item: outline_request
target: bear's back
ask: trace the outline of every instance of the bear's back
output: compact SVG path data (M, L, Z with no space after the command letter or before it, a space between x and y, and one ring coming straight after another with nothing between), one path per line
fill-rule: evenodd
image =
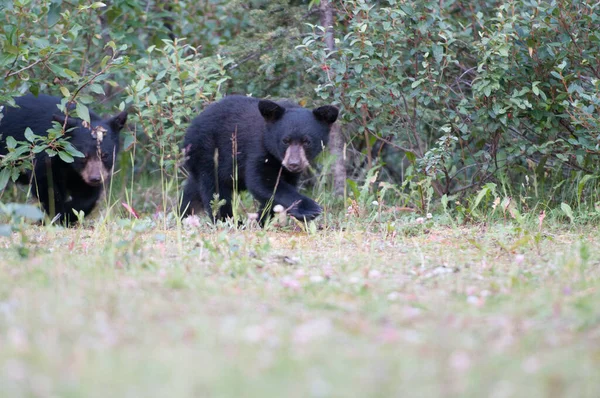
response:
M61 113L57 106L61 102L60 98L48 95L40 94L37 97L30 93L14 99L17 107L4 106L2 113L3 117L0 120L0 133L3 143L6 136L11 136L18 141L24 140L24 132L28 127L37 135L43 136L47 135L47 130L52 127L53 116ZM90 110L90 120L93 122L101 121L100 117ZM0 145L0 151L4 149L4 145ZM68 108L73 109L73 104Z
M37 98L31 94L14 99L18 107L12 107L5 105L2 111L3 118L0 121L0 135L2 135L3 144L7 136L12 136L18 141L24 140L24 133L27 127L31 128L34 133L38 135L46 135L46 131L52 127L52 115L60 112L56 106L60 101L53 97L45 95L39 95ZM1 145L0 151L4 149L4 145Z
M264 121L258 109L258 104L259 100L255 98L235 95L225 97L219 101L210 105L198 116L193 121L191 126L194 131L194 135L201 135L204 139L211 135L216 138L225 134L230 140L231 134L241 129L246 130L262 131L264 128Z
M220 143L230 142L234 134L237 138L239 146L255 145L262 142L262 137L265 130L265 121L259 110L258 105L261 99L239 95L230 95L210 105L198 116L192 122L185 139L184 146L200 144L209 140L215 144ZM300 106L288 100L277 102L286 109L298 108Z
M227 96L205 108L192 122L186 134L184 141L184 147L191 147L192 151L201 148L211 153L217 147L223 151L227 147L226 152L231 152L233 136L235 136L238 148L254 148L261 145L265 126L265 122L258 108L259 99L251 97L236 95Z

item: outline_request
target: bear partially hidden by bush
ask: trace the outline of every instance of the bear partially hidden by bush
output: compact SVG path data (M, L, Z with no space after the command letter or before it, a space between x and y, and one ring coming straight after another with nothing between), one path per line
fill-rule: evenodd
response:
M315 201L298 193L297 188L300 175L328 142L329 130L338 117L338 109L333 106L324 106L310 110L288 101L277 102L242 96L229 96L209 106L193 121L186 134L184 144L188 157L185 164L189 175L184 190L181 211L183 215L197 213L202 209L206 210L212 219L211 203L214 193L218 193L220 200L225 200L225 204L218 211L217 218L232 217L232 195L235 183L239 191L248 190L260 203L261 217L269 206L282 205L291 215L300 220L312 220L320 214L322 209ZM234 144L237 150L233 153Z
M30 94L14 99L18 107L4 106L0 123L0 155L7 154L6 137L12 137L17 141L25 141L24 134L28 126L36 135L45 136L55 120L64 126L66 118L65 133L72 145L79 151L83 153L85 157L75 157L72 163L65 162L58 156L49 157L45 150L35 155L33 172L27 172L19 177L18 182L31 184L33 191L51 218L59 214L59 221L67 225L77 219L73 211L83 211L86 216L93 210L102 192L104 186L111 178L114 160L119 150L119 133L126 123L127 115L125 111L110 119L103 119L90 111L90 125L77 118L61 113L57 106L62 101L58 98L46 95L35 96Z

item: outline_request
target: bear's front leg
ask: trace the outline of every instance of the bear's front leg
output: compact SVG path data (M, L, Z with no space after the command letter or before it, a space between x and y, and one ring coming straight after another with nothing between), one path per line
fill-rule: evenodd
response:
M194 177L190 175L187 180L184 189L181 203L180 208L180 216L184 217L193 214L199 215L204 208L201 197L199 186Z
M313 200L307 197L298 194L298 196L302 198L300 201L296 200L291 206L287 207L288 213L297 219L302 220L310 221L318 217L322 212L322 207Z
M77 216L74 214L83 211L85 216L89 215L94 209L102 191L101 187L90 187L82 192L72 193L72 198L64 204L63 209L65 210L61 214L59 221L67 227L77 221Z
M271 210L276 205L280 205L287 209L288 213L299 220L311 221L320 215L322 211L321 207L313 200L299 193L296 187L283 179L280 174L279 168L266 166L265 164L255 163L255 167L248 167L246 174L246 184L249 190L252 194L261 204L261 209L260 216L264 218L263 211L270 202L272 203Z

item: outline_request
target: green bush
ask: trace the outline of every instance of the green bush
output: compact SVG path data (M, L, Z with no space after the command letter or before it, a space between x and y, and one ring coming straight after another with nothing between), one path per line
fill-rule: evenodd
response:
M342 2L338 9L336 51L329 52L322 40L323 28L314 25L299 47L314 64L310 71L318 75L321 83L317 89L322 98L331 99L341 105L345 122L350 126L348 137L350 144L362 154L362 164L372 167L379 160L392 177L431 176L437 195L450 195L479 187L490 181L510 181L510 189L517 193L526 176L535 180L538 188L535 200L574 201L591 195L573 195L582 180L596 180L598 167L598 127L600 36L597 29L600 12L588 2L486 1L446 1L441 9L439 1L388 1L376 2L350 0Z
M102 83L111 83L108 76L121 70L128 65L128 58L122 55L127 49L126 45L117 46L113 41L103 42L94 31L85 28L98 14L98 9L105 6L101 3L92 3L81 1L65 8L61 1L47 2L35 2L22 0L6 3L0 6L4 20L0 27L0 69L5 71L4 79L0 81L0 103L14 104L12 98L29 91L35 94L42 92L64 96L61 106L66 113L65 104L76 104L75 110L70 112L89 122L89 112L87 106L95 101L95 97L106 94ZM63 136L63 127L56 123L46 137L37 136L30 130L25 133L26 141L18 142L9 136L5 141L9 153L0 160L0 190L3 190L9 180L16 181L20 173L32 167L32 160L35 154L44 151L50 156L58 156L66 162L73 162L73 157L82 156Z
M577 207L593 205L599 187L598 170L600 57L599 8L585 1L513 1L475 0L378 1L350 0L334 2L336 49L330 52L323 40L318 1L217 0L208 2L181 1L171 3L116 0L102 2L17 0L0 4L0 71L0 103L28 91L59 95L78 105L78 116L91 104L98 113L112 113L115 106L130 108L132 115L124 147L135 151L126 155L143 176L160 170L163 175L178 178L177 167L182 161L181 140L188 123L208 103L227 93L251 93L256 96L286 97L309 103L334 103L341 106L349 169L356 186L391 187L385 191L404 204L425 211L432 199L444 197L451 205L460 195L472 193L492 182L508 196L521 196L523 205L540 202L553 206L565 202ZM16 176L28 163L36 150L67 149L58 131L52 142L36 139L15 145L9 157L3 159L0 183Z
M181 145L185 131L192 119L200 113L203 104L212 102L221 96L221 88L228 79L226 67L232 61L219 57L204 57L192 47L176 39L175 41L165 40L163 47L151 46L147 51L147 57L142 58L135 63L130 85L126 87L127 95L125 101L134 108L132 120L143 134L142 148L154 169L165 168L169 173L173 173L182 159ZM126 139L125 148L128 149L134 142L134 137Z

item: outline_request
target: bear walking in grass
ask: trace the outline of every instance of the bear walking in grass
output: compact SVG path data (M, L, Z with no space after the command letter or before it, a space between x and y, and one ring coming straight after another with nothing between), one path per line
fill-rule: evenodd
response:
M220 208L216 218L232 217L232 196L235 186L240 191L247 189L260 203L261 218L265 210L279 204L288 209L288 213L300 220L312 220L320 214L322 209L315 201L298 193L297 188L300 175L327 144L330 128L338 116L338 109L333 106L324 106L310 110L288 101L277 102L242 96L228 96L206 108L192 123L185 136L184 147L187 152L186 168L189 174L184 190L180 214L186 215L197 213L203 209L212 217L211 202L215 193L219 194L219 200L225 200L225 204Z
M18 107L3 106L0 122L0 156L8 152L6 141L8 137L12 137L17 141L25 141L25 130L29 127L37 136L48 136L47 130L51 128L53 120L64 126L66 120L65 133L71 144L85 157L75 157L72 163L65 162L58 156L49 157L47 153L43 151L35 155L33 171L20 176L18 182L31 184L34 193L39 199L47 213L52 217L59 214L59 221L66 225L77 219L73 211L83 211L86 216L94 209L104 187L111 177L115 157L119 150L119 133L126 123L127 113L123 112L111 119L103 119L90 111L90 125L80 119L63 114L56 106L62 102L59 98L45 95L36 96L30 94L14 99Z

